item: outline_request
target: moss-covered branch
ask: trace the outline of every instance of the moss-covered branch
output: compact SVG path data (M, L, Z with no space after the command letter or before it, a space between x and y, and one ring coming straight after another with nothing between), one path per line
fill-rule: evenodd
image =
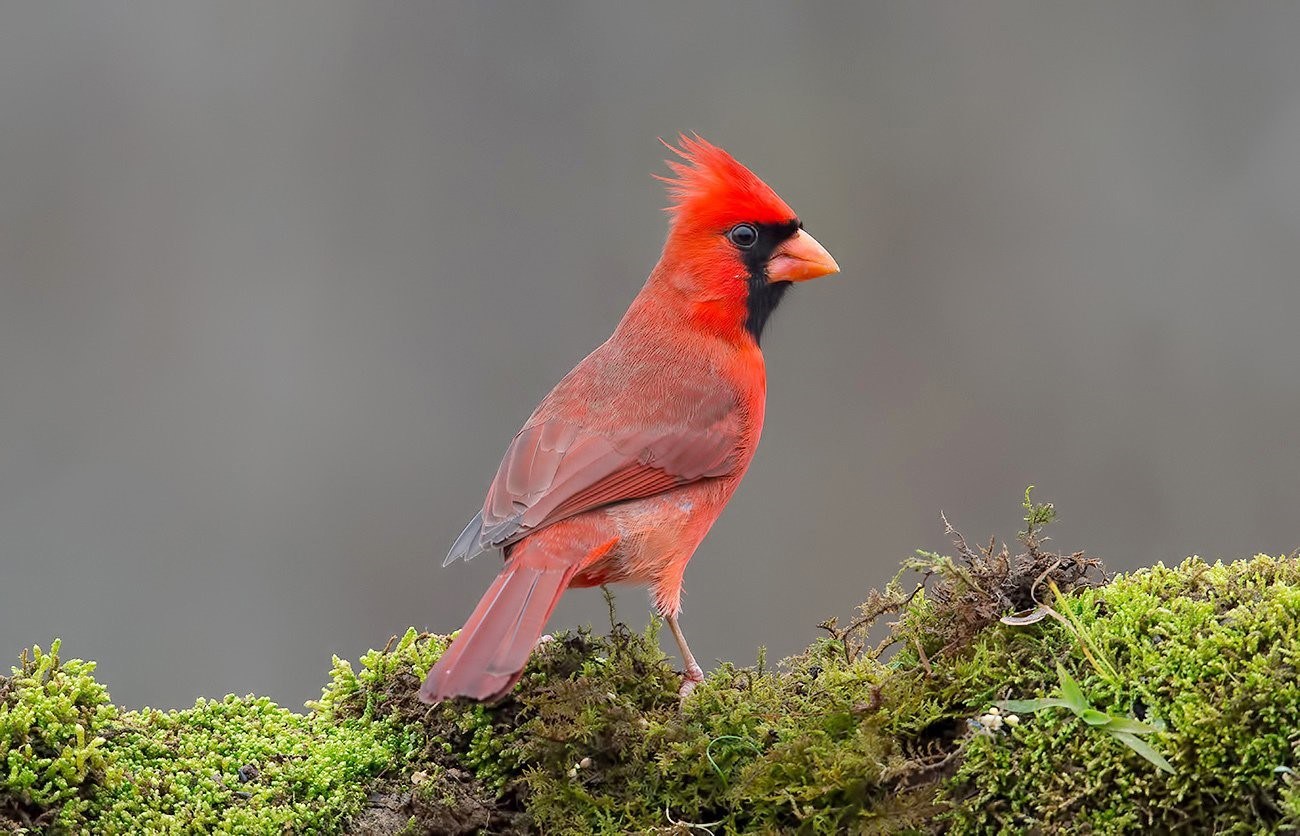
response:
M1300 560L1265 556L1226 565L1193 560L1102 581L1094 560L1045 551L1032 505L1022 553L971 548L954 532L954 556L922 555L913 564L925 587L899 582L869 597L861 619L842 629L832 621L806 651L774 668L721 666L682 704L676 698L677 680L652 631L636 634L617 624L608 635L567 634L541 648L517 690L498 706L424 706L414 700L415 685L446 647L447 638L411 632L353 666L338 660L320 700L301 715L256 697L203 701L184 711L125 711L112 705L89 664L33 649L0 685L0 829L37 832L422 833L799 833L1296 832L1300 823ZM882 644L867 641L871 623L890 612L898 617Z

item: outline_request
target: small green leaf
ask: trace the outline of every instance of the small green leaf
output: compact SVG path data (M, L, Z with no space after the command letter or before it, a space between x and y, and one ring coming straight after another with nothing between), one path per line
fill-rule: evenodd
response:
M1158 727L1134 719L1110 716L1104 730L1112 733L1145 734L1161 731Z
M994 704L1004 711L1016 713L1033 713L1051 707L1069 707L1069 703L1060 698L1051 697L1037 699L996 701Z
M1166 759L1147 742L1131 733L1121 732L1115 732L1113 736L1161 770L1169 774L1175 774L1175 770Z
M1078 683L1070 675L1058 661L1057 670L1061 685L1061 693L1068 706L1077 714L1081 716L1084 711L1091 709L1091 706Z
M1087 724L1093 726L1107 726L1114 718L1103 712L1091 708L1087 708L1082 711L1078 712L1078 716Z

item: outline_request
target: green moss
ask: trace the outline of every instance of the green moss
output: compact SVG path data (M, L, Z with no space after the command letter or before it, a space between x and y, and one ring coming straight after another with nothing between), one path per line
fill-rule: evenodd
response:
M4 822L10 828L95 833L278 832L286 827L299 832L336 831L365 801L364 783L393 762L392 733L378 725L357 722L330 724L318 717L298 715L263 698L230 696L220 701L200 701L188 710L122 712L110 705L105 690L90 677L94 665L79 660L59 661L57 640L48 655L36 650L4 685L0 711L0 752L8 769L0 785Z
M103 782L108 764L106 740L102 735L117 713L110 703L106 689L93 679L94 663L78 660L60 661L60 642L56 640L47 655L39 646L24 654L11 679L0 678L0 762L3 766L0 800L15 814L27 819L47 820L51 812L60 809L76 810L85 806L85 800L95 786Z
M655 624L637 634L616 623L606 637L585 630L559 636L536 652L518 688L499 704L424 706L413 695L450 639L411 631L353 665L337 659L321 697L300 714L255 697L202 701L186 711L124 711L113 706L87 663L33 650L0 687L0 830L65 832L392 833L965 833L1293 832L1300 822L1300 560L1266 557L1224 565L1193 560L1102 581L1094 560L1045 552L1037 530L1051 515L1027 499L1023 553L971 548L954 532L955 557L925 553L908 565L923 576L919 587L897 581L869 597L859 618L843 629L832 620L805 652L775 667L722 665L682 704L677 697L678 676L659 648ZM1078 682L1077 712L1042 700L1062 694L1058 665ZM1012 724L987 712L1001 700L1034 700ZM896 619L883 642L870 649L873 623L890 612ZM1138 752L1144 744L1169 761L1171 775ZM998 620L1017 609L1036 612L1017 627ZM1115 731L1142 729L1136 744Z
M125 715L117 730L111 779L95 798L93 810L61 815L60 823L69 828L108 833L149 832L277 832L287 828L300 832L332 832L358 810L365 798L364 782L382 771L393 759L380 727L364 723L324 724L280 707L266 699L229 697L219 701L200 701L190 710L165 712L148 710Z
M1300 723L1300 561L1262 556L1248 562L1209 565L1194 557L1175 569L1160 567L1120 578L1103 588L1082 593L1068 605L1115 676L1103 676L1072 649L1072 635L1054 624L1008 646L1009 628L999 628L982 637L975 653L983 663L964 693L1022 697L1045 696L1056 678L1045 669L1055 658L1067 657L1088 698L1101 710L1167 727L1148 741L1172 763L1175 773L1167 776L1107 734L1099 733L1065 710L1044 710L1024 719L1010 734L973 734L958 772L942 793L953 806L953 833L984 833L1088 825L1113 833L1186 829L1190 832L1272 833L1300 827L1289 769L1295 768Z

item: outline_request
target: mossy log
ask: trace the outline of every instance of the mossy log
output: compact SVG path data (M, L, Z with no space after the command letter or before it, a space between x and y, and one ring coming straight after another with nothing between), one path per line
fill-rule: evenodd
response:
M321 699L299 714L254 696L205 701L181 711L121 710L93 676L94 664L33 648L0 684L0 829L18 833L826 833L1300 833L1300 559L1262 556L1225 565L1193 559L1107 579L1086 556L1048 554L1037 537L1032 506L1024 553L971 548L956 534L956 556L925 555L910 564L922 580L872 593L859 619L843 630L832 621L806 651L777 665L721 666L683 704L671 662L660 652L654 626L640 634L615 623L607 636L585 631L561 635L538 650L516 692L494 707L453 703L429 708L413 699L417 684L447 645L448 637L410 632L352 665L337 659ZM868 645L868 629L886 612L897 617L878 644Z

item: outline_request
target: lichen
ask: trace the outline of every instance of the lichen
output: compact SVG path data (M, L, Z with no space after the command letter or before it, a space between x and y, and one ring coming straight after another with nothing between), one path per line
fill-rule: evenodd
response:
M657 624L633 632L612 618L608 634L579 629L540 646L516 690L496 705L420 704L414 690L452 638L410 631L352 665L337 658L321 697L300 714L258 697L229 697L180 711L126 710L113 706L89 662L61 659L59 644L25 653L11 678L0 677L0 829L16 832L439 833L1105 833L1152 832L1278 833L1300 830L1300 559L1262 556L1225 565L1197 559L1107 579L1091 557L1050 553L1040 532L1054 510L1026 499L1026 523L1016 555L992 542L974 550L953 529L954 555L922 554L908 564L920 582L896 581L868 596L859 617L842 629L832 619L805 651L778 664L722 665L683 703L677 697L678 676L658 646Z

